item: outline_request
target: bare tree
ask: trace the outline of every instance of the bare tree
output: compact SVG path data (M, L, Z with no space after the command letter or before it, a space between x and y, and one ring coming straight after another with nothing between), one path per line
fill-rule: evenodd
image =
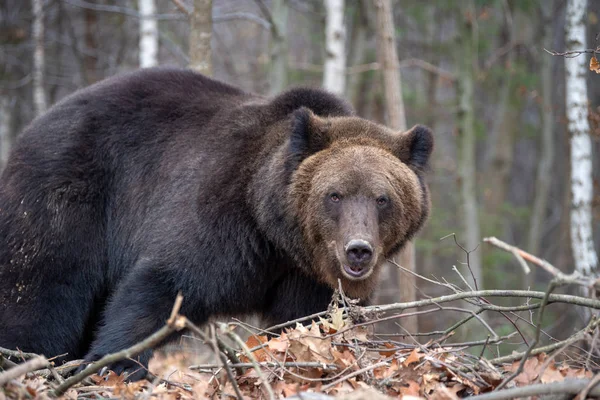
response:
M552 71L552 57L543 57L540 74L541 80L542 101L540 107L540 113L542 120L541 152L539 158L535 190L535 197L532 210L528 243L529 251L535 255L539 255L542 236L542 229L547 209L550 187L552 180L551 172L554 161L554 117L552 93L553 84ZM552 12L554 8L554 0L549 0L540 7L543 19L543 47L547 49L552 48Z
M401 77L398 62L394 32L393 14L390 0L376 0L377 16L377 37L378 57L383 69L384 90L388 124L392 128L404 133L407 129L405 110L402 95ZM399 273L394 266L388 265L388 273L396 278L397 287L399 291L401 301L414 301L416 297L416 283L413 274ZM414 243L408 242L402 252L394 257L403 268L416 272ZM415 315L404 319L402 325L408 332L418 332L418 321Z
M345 45L346 31L344 23L344 0L325 0L326 14L326 55L323 79L323 87L332 92L339 95L343 95L345 90L346 82L345 76L346 74L346 62Z
M458 164L463 220L463 228L466 249L472 251L469 256L469 265L477 285L481 288L483 284L482 280L483 276L481 266L481 251L474 251L480 243L480 226L478 212L478 206L476 182L476 139L474 101L474 84L475 70L474 65L477 53L476 40L476 34L474 26L476 15L474 0L470 0L460 4L465 4L459 16L459 48L457 52L457 70L458 80L457 84L458 98L458 119L459 147L460 155ZM465 270L465 276L470 276L469 272Z
M32 0L33 20L32 34L34 42L33 71L33 94L35 115L39 115L45 112L47 105L44 87L45 52L44 43L44 17L43 0Z
M566 84L566 112L570 136L571 158L571 222L570 227L572 251L576 270L585 275L592 275L597 273L598 259L594 246L592 224L592 211L591 206L593 194L592 163L592 144L590 136L590 128L588 120L588 100L586 78L586 59L582 56L565 58ZM567 52L586 49L586 32L584 19L586 15L587 5L587 0L568 0L567 4L565 30L565 42L567 46Z
M155 17L156 11L155 0L138 0L138 4L140 13L140 22L139 26L140 30L139 55L139 63L141 68L151 67L158 64L158 25Z
M194 0L194 8L191 16L189 42L189 54L190 58L189 67L197 71L206 75L212 75L212 56L211 49L212 27L212 0Z

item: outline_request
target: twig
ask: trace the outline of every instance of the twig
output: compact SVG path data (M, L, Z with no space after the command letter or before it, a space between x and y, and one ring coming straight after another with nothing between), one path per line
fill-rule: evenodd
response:
M237 396L238 400L243 400L243 396L241 392L231 368L227 362L227 357L220 351L214 326L211 323L210 327L211 335L211 339L209 342L222 365L222 368L226 371L227 376L231 383Z
M513 388L500 391L496 391L471 397L472 400L511 400L517 398L524 398L532 396L545 395L570 394L574 395L582 391L592 381L589 379L567 379L563 381L531 385ZM600 396L600 387L596 387L588 393L592 396Z
M344 376L322 387L321 390L325 392L326 391L334 387L338 384L347 380L351 378L380 367L386 366L389 364L386 362L380 362L375 364L374 364L356 371L350 374Z
M515 246L510 245L507 243L494 237L488 237L483 239L483 241L501 249L511 253L515 255L519 261L526 260L542 268L551 274L556 277L564 275L560 270L548 262L537 257Z
M556 278L551 281L547 290L540 309L538 313L538 317L537 319L535 337L532 343L528 347L517 369L499 385L497 386L495 390L500 390L506 386L510 381L516 377L523 371L524 365L533 349L539 342L543 315L548 302L549 297L552 291L563 281Z
M39 369L47 367L49 364L48 360L43 356L37 356L34 358L32 358L24 363L18 365L0 374L0 387L12 380L17 378L20 376Z
M600 48L592 49L584 49L575 51L559 52L551 50L545 49L544 47L544 51L554 56L562 56L568 58L573 58L578 56L582 54L599 54L600 52Z
M279 367L292 368L318 368L326 370L337 370L338 366L334 364L324 364L320 362L276 362L267 361L263 362L257 362L257 366L273 368ZM191 370L195 370L210 369L221 368L221 364L202 364L198 365L193 365L188 368ZM236 368L251 368L255 365L252 363L241 363L239 364L230 364L231 367ZM377 349L377 351L388 351L391 349L383 348L381 349Z
M537 291L519 290L481 290L477 291L462 292L451 295L447 295L434 298L402 303L392 303L392 304L363 307L363 310L379 312L397 310L420 307L439 303L443 303L463 299L485 297L517 297L543 299L546 293ZM554 303L564 303L578 305L595 309L600 309L600 301L579 296L555 294L551 294L549 298L549 304Z
M228 329L226 324L221 324L220 328L223 331L241 347L246 355L250 360L252 365L264 387L267 392L268 396L270 400L275 400L275 396L272 388L268 381L264 376L260 367L254 355L240 337L232 331Z
M600 374L596 374L591 380L584 390L582 390L575 400L584 400L588 398L588 395L593 388L597 386L600 381Z
M217 336L214 337L216 341L219 349L227 358L233 364L241 364L241 362L237 356L235 349L232 348L221 339ZM186 318L185 322L185 328L191 331L201 338L200 339L206 342L210 342L202 330L197 326L187 319ZM239 369L238 373L239 372L243 374L245 372L243 369Z
M116 362L127 358L131 358L145 351L158 345L174 332L182 330L185 326L186 318L178 314L183 298L180 293L177 297L169 319L166 325L159 330L142 341L128 348L112 354L107 355L90 365L82 371L71 377L61 384L54 390L53 395L57 397L65 393L69 388L95 373L104 367L112 364Z
M69 375L72 371L76 369L83 364L84 360L74 360L53 368L56 372L58 374L62 377ZM46 378L53 374L50 369L41 369L41 370L33 372L34 375L44 377Z
M26 353L19 350L11 350L0 347L0 354L4 355L8 357L17 358L23 360L25 360L35 358L39 356L38 354L32 353Z
M178 9L185 14L189 16L191 16L192 12L192 10L187 7L181 0L171 0Z
M529 355L531 356L550 352L565 346L571 345L582 339L589 331L595 329L600 323L600 319L596 320L591 320L589 325L585 329L580 331L568 338L550 345L538 347L532 350ZM526 353L525 352L521 352L502 357L498 357L488 361L492 364L501 364L511 362L522 359Z

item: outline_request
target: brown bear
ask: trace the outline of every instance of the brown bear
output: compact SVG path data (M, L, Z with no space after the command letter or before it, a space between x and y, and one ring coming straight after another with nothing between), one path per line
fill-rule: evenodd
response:
M258 312L274 324L326 309L339 279L346 293L365 302L374 291L380 266L420 229L428 214L429 194L423 177L433 145L432 133L420 125L406 132L396 132L358 117L344 100L319 89L295 88L269 100L187 70L157 67L111 78L69 96L33 122L20 136L0 181L0 346L53 356L94 360L140 341L164 325L178 291L184 294L182 313L199 325L214 316ZM112 366L119 373L140 370L137 362L124 361ZM146 365L152 352L145 352L138 361ZM138 371L131 379L145 375Z

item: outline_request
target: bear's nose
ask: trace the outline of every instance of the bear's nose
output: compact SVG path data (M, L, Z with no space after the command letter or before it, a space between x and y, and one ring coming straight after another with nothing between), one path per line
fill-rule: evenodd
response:
M349 241L345 248L347 258L350 263L356 265L362 265L366 264L371 261L373 254L373 249L371 245L367 241L359 239L354 239Z

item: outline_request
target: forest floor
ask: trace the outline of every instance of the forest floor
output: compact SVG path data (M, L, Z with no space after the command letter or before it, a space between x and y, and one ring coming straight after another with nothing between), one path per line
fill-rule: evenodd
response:
M213 356L211 363L198 364L198 345L194 351L157 352L149 366L153 378L130 383L106 368L96 369L96 373L65 385L66 372L74 369L73 364L47 368L47 362L35 366L34 361L43 359L27 354L30 366L19 374L8 375L15 367L0 372L0 399L42 399L55 397L58 385L63 393L58 397L69 399L96 399L117 398L140 399L272 399L285 398L314 400L343 399L385 399L389 398L450 400L466 397L482 399L509 399L531 396L539 398L552 393L554 399L566 399L586 393L600 394L594 387L600 380L599 376L582 367L580 363L558 362L559 357L541 352L523 360L523 354L491 360L473 354L468 345L457 347L444 344L447 338L442 337L420 344L413 340L406 343L378 340L368 323L351 321L350 313L335 306L326 317L305 325L297 323L278 336L251 334L244 342L227 324L213 325L204 331L203 358L219 347L220 359ZM228 337L228 343L221 341L218 337Z

